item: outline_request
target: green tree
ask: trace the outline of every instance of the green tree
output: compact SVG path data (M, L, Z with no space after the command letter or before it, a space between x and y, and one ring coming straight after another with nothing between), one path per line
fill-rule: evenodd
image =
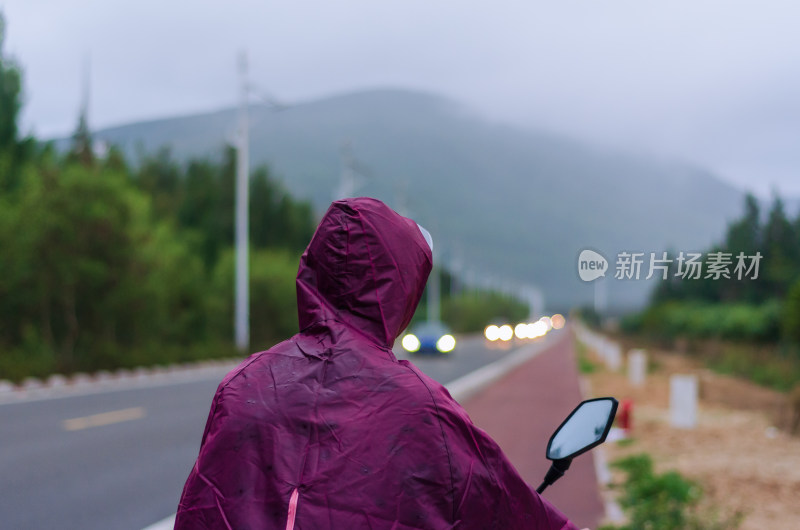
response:
M797 280L789 290L784 305L782 327L783 336L797 344L800 344L800 280Z
M70 151L68 160L72 161L76 161L86 166L90 166L95 162L95 158L93 140L89 127L86 107L81 109L76 129L72 137L73 142L71 151Z
M528 317L529 309L526 304L507 296L491 291L463 291L459 294L443 299L442 304L442 320L448 324L455 332L476 332L483 331L486 326L493 322L500 321L515 323L524 321ZM426 298L423 296L423 303L416 314L424 314Z
M209 268L213 268L222 250L234 243L235 187L235 151L228 147L221 164L208 161L194 160L189 162L184 178L178 178L178 191L168 190L164 197L179 197L180 203L177 214L180 226L198 231L204 239L203 256ZM250 243L256 248L286 248L296 251L303 250L312 236L315 227L310 203L295 200L277 183L269 177L268 168L261 166L253 172L249 185L249 223ZM139 179L141 187L151 190L167 189L164 184L151 183L156 175L172 174L176 170L162 159L142 169ZM170 176L170 183L175 178Z
M36 351L51 352L54 369L68 371L124 364L125 352L158 344L198 342L206 338L207 313L204 268L191 238L179 237L169 223L152 223L149 199L133 187L126 175L98 167L89 168L73 163L29 168L20 191L19 204L0 215L0 233L6 251L0 257L0 313L3 321L0 343L21 348L29 353Z
M234 239L234 193L235 171L235 152L231 149L227 149L225 161L221 166L209 161L194 160L190 162L186 170L178 213L179 227L196 231L202 236L202 256L209 270L213 269L221 251L232 244Z
M727 232L725 245L728 250L735 251L741 251L748 255L753 254L760 249L762 238L762 228L760 220L760 211L757 199L752 194L748 193L745 198L745 212L743 217L730 224Z
M15 146L18 139L17 119L22 106L21 95L22 82L20 70L14 62L6 56L3 50L5 38L5 18L0 13L0 148L7 149Z
M732 254L732 258L735 264L738 256L741 252L746 256L753 256L762 249L763 239L763 229L760 210L757 199L753 195L748 193L745 198L745 211L744 216L729 225L724 246L726 251ZM727 280L720 280L720 299L725 300L735 300L753 302L763 301L761 282L753 281L742 281L733 276Z
M134 181L139 188L152 198L154 213L159 219L173 219L177 218L185 176L180 166L173 158L169 148L162 148L155 155L145 157L133 177ZM116 152L112 148L112 153Z
M17 121L22 102L20 69L1 52L6 28L0 15L0 249L0 379L64 372L196 359L233 353L232 334L235 150L226 148L221 162L193 161L184 167L173 161L168 151L162 151L130 171L120 150L112 147L103 159L95 158L85 113L81 113L71 153L61 157L52 144L38 144L31 138L20 139ZM310 204L294 200L260 167L251 180L251 220L256 248L251 255L252 336L254 347L266 347L296 331L297 322L294 281L300 249L304 249L314 230Z
M800 272L800 248L797 244L798 237L793 226L786 217L782 200L776 196L773 202L764 230L763 251L763 261L764 283L767 295L783 297Z
M250 342L252 350L266 349L279 341L287 338L298 332L298 322L295 283L300 255L289 250L256 250L250 253ZM211 287L212 291L212 319L216 326L215 333L224 337L233 337L233 318L235 257L232 249L228 249L222 255L214 271Z
M22 75L19 66L3 52L5 38L6 20L0 12L0 192L12 190L18 186L20 179L20 169L22 164L31 153L34 145L31 138L20 139L19 135L18 120L20 111L22 107Z
M21 340L18 334L30 326L35 327L45 346L56 354L61 366L71 369L75 364L75 352L82 342L89 342L98 337L113 340L127 324L116 320L129 300L119 299L120 288L130 276L129 272L136 248L131 229L144 205L142 198L126 192L124 175L105 175L101 178L79 166L32 168L27 174L20 193L19 205L8 221L12 236L8 242L13 258L5 266L13 272L5 278L5 290L11 292L18 312L9 316L18 324L10 329L12 343Z

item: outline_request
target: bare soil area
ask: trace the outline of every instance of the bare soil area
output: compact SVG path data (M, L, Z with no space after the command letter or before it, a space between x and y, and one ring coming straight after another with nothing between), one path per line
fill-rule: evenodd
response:
M704 369L687 357L672 352L652 351L648 353L651 369L644 386L636 389L630 385L625 374L602 370L587 376L588 392L594 396L610 395L633 402L631 443L606 443L605 452L609 462L630 454L645 452L653 457L658 472L674 469L703 486L705 508L717 510L723 518L737 512L743 515L739 529L800 529L800 437L790 435L780 428L787 424L788 408L785 395L736 378L719 375ZM699 382L698 426L691 430L671 428L669 409L669 377L673 374L697 374ZM592 358L600 366L600 358Z

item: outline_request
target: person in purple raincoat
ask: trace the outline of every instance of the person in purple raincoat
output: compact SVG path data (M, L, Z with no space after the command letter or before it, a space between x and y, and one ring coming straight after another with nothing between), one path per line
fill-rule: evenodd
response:
M334 202L326 213L301 259L296 283L300 333L266 351L252 355L224 378L215 394L197 460L182 491L175 529L278 529L282 530L365 529L572 529L576 526L525 483L493 440L474 424L442 385L429 378L409 362L394 357L392 344L412 318L432 267L432 251L418 225L374 199L360 198Z

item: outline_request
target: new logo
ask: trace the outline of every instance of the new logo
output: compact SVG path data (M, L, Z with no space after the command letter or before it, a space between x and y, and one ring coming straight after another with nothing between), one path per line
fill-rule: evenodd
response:
M582 281L587 282L593 281L600 277L604 277L608 269L608 261L600 254L592 250L586 249L580 252L578 260L578 274Z

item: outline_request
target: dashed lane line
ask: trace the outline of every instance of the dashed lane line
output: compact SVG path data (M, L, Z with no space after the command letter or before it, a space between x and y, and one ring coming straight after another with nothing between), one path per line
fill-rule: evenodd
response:
M142 407L133 407L91 415L63 420L62 425L66 431L75 431L84 429L140 419L146 415L146 410Z

